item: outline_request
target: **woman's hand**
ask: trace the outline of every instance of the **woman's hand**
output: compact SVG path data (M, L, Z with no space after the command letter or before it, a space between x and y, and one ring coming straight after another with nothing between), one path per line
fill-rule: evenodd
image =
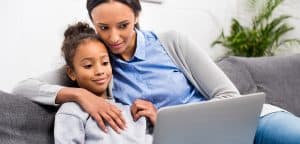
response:
M156 124L157 116L157 110L156 108L151 102L143 100L138 99L135 101L134 102L131 107L131 111L134 121L138 120L140 117L144 116L148 118L154 126Z
M126 123L121 111L121 110L114 105L108 102L103 98L95 95L89 91L85 89L79 88L65 88L64 90L70 91L66 93L68 93L68 94L72 93L72 94L76 95L75 101L88 113L92 116L93 119L97 122L99 126L104 132L108 132L108 131L104 123L104 119L116 132L120 133L122 128L123 130L126 126Z

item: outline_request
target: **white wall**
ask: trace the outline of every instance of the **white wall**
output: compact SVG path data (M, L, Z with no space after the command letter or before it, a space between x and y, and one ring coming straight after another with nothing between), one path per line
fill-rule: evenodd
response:
M162 31L173 30L179 31L189 36L198 43L200 47L204 49L214 58L216 58L224 53L220 48L216 49L209 48L212 41L218 37L223 27L227 31L232 17L236 12L235 6L236 0L228 0L224 1L218 0L185 0L181 1L177 0L164 0L164 2L160 5L144 3L144 8L140 18L141 26L145 29L153 30L158 32Z
M284 36L286 38L296 38L300 39L300 1L298 0L286 0L274 10L274 16L277 16L282 14L286 14L292 16L287 22L296 29L292 30L294 31L291 31ZM237 0L236 2L237 8L236 12L236 17L245 25L249 24L251 20L251 18L254 14L252 8L251 10L248 3L247 5L247 0ZM298 45L285 45L276 51L275 55L288 55L294 53L300 53L300 46ZM263 0L259 0L261 4Z
M52 69L58 65L60 57L60 45L62 41L64 29L66 28L68 24L75 22L77 20L88 19L85 9L85 1L79 0L19 0L21 1L2 0L0 3L0 15L1 19L0 26L0 39L1 43L0 62L1 69L0 76L0 90L8 91L9 92L17 82L26 78L39 75L42 73Z
M0 28L1 51L0 58L1 71L0 80L0 90L10 91L17 82L26 78L37 76L43 73L59 66L62 62L60 55L60 46L63 36L63 32L67 25L78 20L87 20L88 18L85 8L85 1L79 0L32 0L20 1L2 0L0 3L0 15L1 19ZM171 0L165 0L162 5L142 3L144 11L141 16L141 23L145 29L154 29L160 31L167 29L172 29L183 30L190 35L194 35L198 32L201 33L197 40L207 39L206 33L213 31L212 26L215 26L214 19L210 17L209 13L219 13L219 21L224 21L223 15L227 15L226 11L230 8L226 6L229 2L224 2L217 0L187 0L183 1ZM199 31L193 31L194 27L199 28Z
M37 76L41 74L57 67L62 64L62 60L60 56L60 47L62 40L64 31L68 24L73 23L79 20L88 20L88 16L85 7L85 0L23 0L19 1L3 0L0 3L0 15L1 19L0 26L0 40L1 44L0 61L1 70L0 77L0 90L10 92L14 85L21 80L31 77ZM157 32L171 29L183 32L191 37L214 58L223 54L222 48L213 49L209 48L209 44L219 33L222 28L228 31L231 17L243 15L241 12L240 0L185 0L181 1L177 0L164 0L161 5L146 3L142 3L143 11L140 18L140 22L143 29L155 30ZM295 3L300 4L297 0L289 0L293 2L288 9L296 15L300 15L296 7L293 7ZM298 31L295 35L300 34Z

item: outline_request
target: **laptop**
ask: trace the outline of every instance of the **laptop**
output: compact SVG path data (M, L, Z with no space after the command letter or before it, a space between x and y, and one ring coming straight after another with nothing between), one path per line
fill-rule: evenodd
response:
M255 134L259 118L265 99L265 93L252 93L254 94L243 95L236 97L216 100L204 101L204 102L181 105L167 107L161 108L158 112L158 116L156 125L154 129L153 138L153 144L253 144Z

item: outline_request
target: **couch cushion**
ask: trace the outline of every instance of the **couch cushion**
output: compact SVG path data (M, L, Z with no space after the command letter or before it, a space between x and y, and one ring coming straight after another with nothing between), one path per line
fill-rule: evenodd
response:
M0 91L0 143L7 144L49 144L53 143L53 129L54 115L57 108L42 106L34 103L27 99L23 97L10 94Z
M289 56L281 56L265 57L253 58L231 57L227 59L235 59L229 61L234 61L240 65L244 65L244 66L250 74L252 79L253 79L250 83L254 82L257 88L257 91L261 91L266 93L266 102L280 107L285 109L299 116L300 116L300 54L296 54ZM233 79L233 82L238 85L241 84ZM240 76L234 76L230 75L229 78L236 77L242 77ZM231 67L236 69L236 66ZM242 74L240 73L234 73L237 74Z

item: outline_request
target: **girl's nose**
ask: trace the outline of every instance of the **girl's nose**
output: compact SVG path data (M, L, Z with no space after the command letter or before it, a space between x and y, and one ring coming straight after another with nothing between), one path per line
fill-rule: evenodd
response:
M104 74L104 71L102 67L98 64L95 68L95 75L100 75Z

